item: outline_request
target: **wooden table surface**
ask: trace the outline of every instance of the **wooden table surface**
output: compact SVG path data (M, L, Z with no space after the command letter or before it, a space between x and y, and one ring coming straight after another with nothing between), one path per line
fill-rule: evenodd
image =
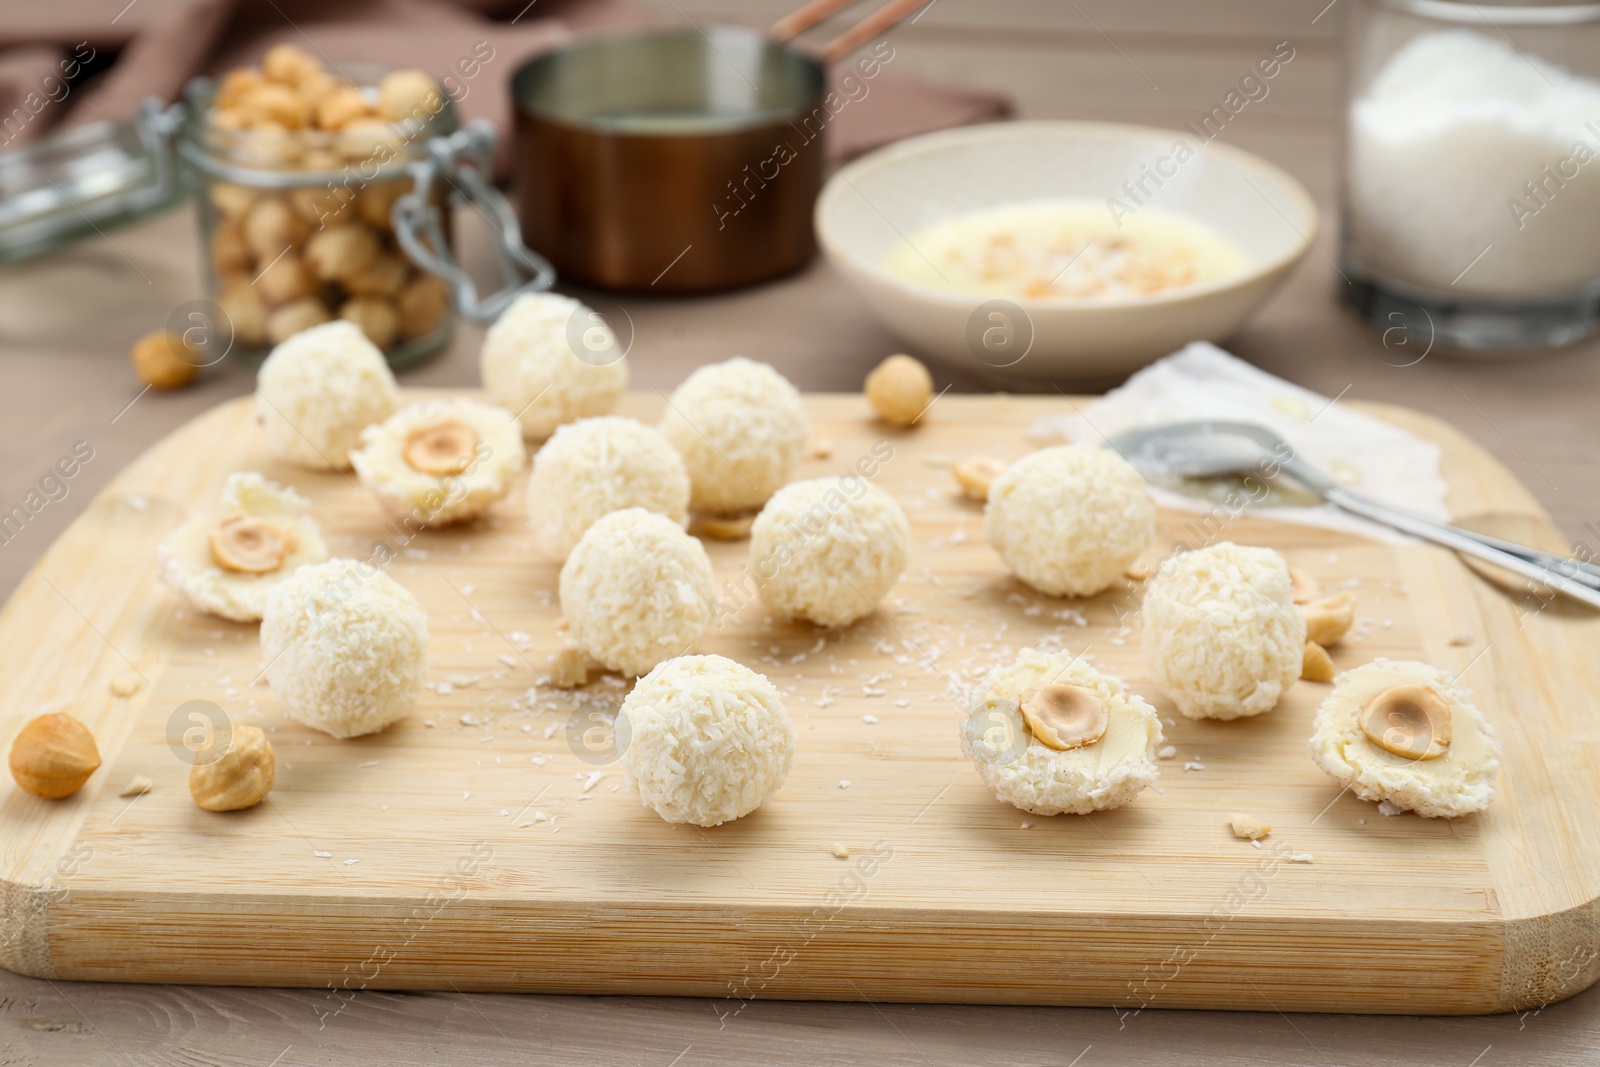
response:
M1283 1015L1265 1000L1258 1013L754 1002L733 1017L728 1003L709 1000L361 993L335 1018L324 1019L326 992L51 983L0 973L0 1064L573 1064L818 1063L1051 1065L1180 1062L1199 1064L1576 1064L1600 1061L1600 988L1536 1012L1476 1019ZM1574 543L1600 550L1600 417L1600 342L1524 362L1452 360L1436 352L1408 367L1339 305L1336 232L1339 39L1347 0L1141 0L939 0L895 36L895 66L928 78L1010 91L1024 117L1105 119L1174 127L1217 104L1255 59L1287 39L1296 57L1223 136L1290 170L1314 192L1325 218L1316 253L1228 348L1259 366L1327 394L1408 404L1449 420L1496 455L1541 499ZM200 291L193 217L181 210L24 265L0 268L0 414L8 440L0 470L0 511L21 500L61 455L88 441L93 460L0 551L0 591L5 594L110 477L153 441L219 400L250 391L253 373L225 362L188 392L141 395L124 359L129 342ZM793 278L738 294L691 300L625 300L636 331L632 358L637 388L670 388L697 364L741 353L770 361L805 390L853 390L871 365L899 345L823 264ZM790 0L651 0L664 14L696 21L771 19ZM480 331L464 327L446 355L402 378L406 385L473 385ZM465 258L488 271L481 235L466 219ZM938 370L939 383L973 390L977 382Z

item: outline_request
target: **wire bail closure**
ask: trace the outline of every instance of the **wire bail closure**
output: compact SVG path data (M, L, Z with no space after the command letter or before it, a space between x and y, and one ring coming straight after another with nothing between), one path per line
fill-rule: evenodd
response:
M419 266L444 280L450 286L457 313L477 325L491 325L514 300L526 293L548 290L557 278L552 264L523 244L518 220L508 201L487 179L496 139L494 128L487 120L477 119L451 135L430 140L426 158L408 165L415 187L396 201L392 216L395 235L403 250ZM475 281L457 263L444 236L440 208L429 199L430 190L441 180L451 185L450 206L472 203L495 233L495 250L508 281L505 287L480 299Z

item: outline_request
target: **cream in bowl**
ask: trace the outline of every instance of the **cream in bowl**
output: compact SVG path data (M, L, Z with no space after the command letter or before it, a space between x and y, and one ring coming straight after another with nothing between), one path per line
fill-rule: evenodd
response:
M915 284L990 297L1095 301L1153 296L1241 276L1250 269L1250 257L1218 231L1191 218L1155 209L1127 218L1114 218L1103 202L1075 198L1022 202L956 215L921 229L888 251L881 262L886 271Z
M827 258L883 322L906 340L917 353L1004 379L1107 384L1195 340L1223 341L1246 321L1308 251L1317 227L1316 204L1294 178L1251 154L1183 132L1113 124L1070 122L1017 122L965 128L909 139L854 161L831 178L817 204L816 229Z

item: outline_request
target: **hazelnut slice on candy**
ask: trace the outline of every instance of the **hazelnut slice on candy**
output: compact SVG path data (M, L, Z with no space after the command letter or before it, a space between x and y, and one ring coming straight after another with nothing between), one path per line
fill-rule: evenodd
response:
M210 536L210 546L213 560L222 569L239 573L262 574L278 570L293 547L292 539L284 529L272 521L252 515L234 515L222 519Z
M1086 746L1095 743L1104 735L1109 719L1108 710L1099 695L1093 689L1067 684L1052 684L1030 689L1023 694L1020 703L1020 710L1034 738L1047 747L1060 751Z
M403 456L407 463L417 471L432 475L446 475L459 474L470 466L475 457L477 436L470 428L458 422L450 421L414 430L407 436L403 448Z
M1431 687L1419 685L1403 685L1388 689L1374 696L1363 708L1362 728L1369 740L1390 753L1413 760L1432 760L1445 755L1452 738L1451 714L1448 703Z

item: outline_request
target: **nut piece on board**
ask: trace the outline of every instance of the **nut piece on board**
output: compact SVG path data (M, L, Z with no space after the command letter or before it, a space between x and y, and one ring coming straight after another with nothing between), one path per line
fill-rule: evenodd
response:
M1354 621L1354 596L1346 590L1314 599L1302 606L1306 621L1306 638L1325 648L1338 643L1350 629Z
M39 716L26 724L13 742L9 760L10 770L19 787L32 795L46 799L59 799L75 794L102 763L92 732L82 723L68 714L58 712Z
M1307 640L1304 650L1301 673L1301 679L1317 682L1327 682L1332 681L1336 673L1335 667L1328 653L1322 646L1311 640Z
M1007 468L1002 461L989 457L973 457L956 463L951 467L952 473L965 496L975 501L986 503L991 483Z
M1229 825L1232 832L1237 838L1254 841L1268 836L1272 828L1270 824L1246 814L1234 813L1229 816Z

